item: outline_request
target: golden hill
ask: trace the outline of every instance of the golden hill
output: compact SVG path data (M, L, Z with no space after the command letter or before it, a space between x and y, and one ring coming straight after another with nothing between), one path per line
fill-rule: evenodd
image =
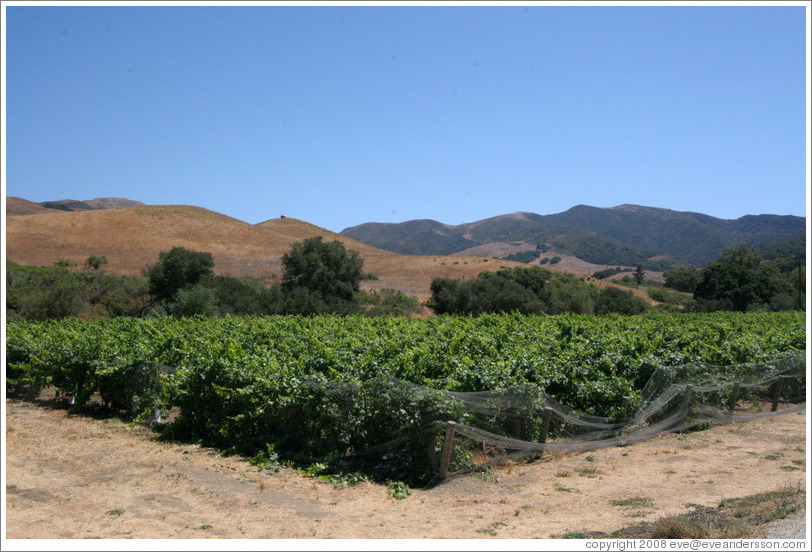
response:
M6 197L6 215L25 215L30 214L52 212L52 210L45 208L41 204L14 197Z
M321 235L325 241L340 240L347 249L357 251L365 261L364 270L377 276L378 280L364 282L364 289L392 287L423 300L430 296L430 281L435 277L474 279L482 270L494 270L501 266L520 266L520 263L477 257L420 256L402 255L381 250L305 222L289 218L274 219L254 225L198 207L176 205L139 207L69 212L35 208L42 206L16 198L7 198L6 234L7 260L27 265L51 265L60 260L67 260L80 267L91 254L105 255L109 262L104 268L108 273L124 275L140 274L145 266L156 263L160 252L179 246L192 250L210 252L214 257L215 273L268 280L282 272L281 256L290 250L292 243Z

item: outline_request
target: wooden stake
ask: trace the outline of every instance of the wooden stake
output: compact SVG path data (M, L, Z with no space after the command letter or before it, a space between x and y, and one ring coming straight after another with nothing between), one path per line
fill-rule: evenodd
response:
M686 416L690 407L690 402L692 395L693 389L693 385L687 384L685 390L685 395L682 401L681 410L686 410Z
M547 438L552 414L553 410L549 407L545 407L542 412L542 426L540 432L539 438L539 442L543 444L546 443ZM540 459L543 455L543 450L539 456Z
M732 412L734 409L738 401L738 396L740 389L740 382L735 382L728 401L728 410Z
M779 376L779 379L775 382L774 387L773 401L771 411L775 412L778 408L780 400L780 396L783 390L784 384L785 376Z
M551 407L544 407L542 415L542 426L540 431L539 442L542 443L546 443L550 423L553 410Z
M445 440L444 442L439 471L440 478L446 478L453 448L453 442L456 424L454 421L448 421L447 423Z

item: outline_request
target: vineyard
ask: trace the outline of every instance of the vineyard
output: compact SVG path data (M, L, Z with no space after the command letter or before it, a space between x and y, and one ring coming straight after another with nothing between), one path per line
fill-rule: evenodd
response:
M112 411L125 411L141 419L149 419L155 410L173 414L171 421L157 425L166 437L199 441L267 461L278 458L318 465L318 470L362 473L385 479L426 482L435 478L439 464L453 472L482 464L482 456L504 456L509 449L529 456L565 449L567 442L583 450L598 443L621 444L661 431L692 426L722 417L759 415L778 382L793 401L805 398L805 314L776 313L651 314L625 317L487 315L475 318L442 316L428 319L344 317L303 317L77 320L34 322L14 320L7 322L7 385L12 391L34 395L48 386L76 399L71 409L78 413L98 400ZM453 448L447 447L448 421L454 421L460 437Z

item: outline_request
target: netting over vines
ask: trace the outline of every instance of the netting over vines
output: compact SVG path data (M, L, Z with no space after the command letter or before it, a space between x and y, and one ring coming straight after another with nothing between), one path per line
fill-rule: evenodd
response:
M657 370L642 392L640 404L629 404L627 414L617 418L606 418L580 413L564 406L542 393L526 389L516 389L485 393L458 393L454 395L467 407L465 420L455 425L455 435L462 442L455 446L449 473L467 471L510 459L539 457L543 455L586 451L606 447L626 445L648 439L663 433L680 431L710 423L730 423L805 410L806 376L804 358L799 356L788 356L772 362L719 367L702 364L690 364ZM546 432L544 416L545 408L549 412Z
M47 386L75 399L74 413L99 400L108 408L148 420L156 408L165 416L159 428L167 438L189 439L242 454L272 453L282 459L322 464L331 471L358 472L377 478L425 483L513 458L528 458L625 444L711 422L732 422L805 408L805 320L802 314L730 313L711 315L654 316L618 318L485 316L476 318L441 317L427 320L340 318L182 319L28 322L16 321L6 326L6 388L34 396Z
M745 364L719 367L699 363L682 365L656 371L642 392L640 402L627 404L627 414L614 418L600 417L576 411L556 401L533 385L523 385L494 391L462 393L430 389L390 377L371 380L360 385L327 385L311 382L311 390L325 403L344 410L358 408L369 416L370 424L356 428L355 437L369 443L375 442L374 432L397 437L360 449L349 449L319 457L285 450L284 444L279 451L304 460L329 462L337 467L357 467L367 465L394 475L406 465L427 475L463 473L510 460L538 458L544 455L578 452L634 443L668 432L680 431L710 423L730 423L805 410L805 361L802 356L788 355L771 362ZM442 457L449 421L454 422L453 443L447 465L443 466ZM380 416L383 401L388 403L384 411L402 414L401 420ZM402 401L402 409L392 408L392 402Z

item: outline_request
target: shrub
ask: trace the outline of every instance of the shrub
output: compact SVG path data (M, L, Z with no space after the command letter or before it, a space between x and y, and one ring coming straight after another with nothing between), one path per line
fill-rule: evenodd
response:
M167 302L173 299L176 293L184 287L198 283L203 276L211 274L213 269L214 263L211 253L190 251L182 247L174 247L169 251L160 253L158 263L147 268L146 272L149 279L149 292L160 301Z
M220 314L217 295L213 290L200 284L181 289L176 293L174 301L169 305L168 309L171 314L178 317L205 316L215 316Z
M599 292L595 302L595 314L599 314L617 313L630 315L639 314L647 310L648 306L643 300L636 296L630 291L623 290L613 287L608 287L603 289Z

